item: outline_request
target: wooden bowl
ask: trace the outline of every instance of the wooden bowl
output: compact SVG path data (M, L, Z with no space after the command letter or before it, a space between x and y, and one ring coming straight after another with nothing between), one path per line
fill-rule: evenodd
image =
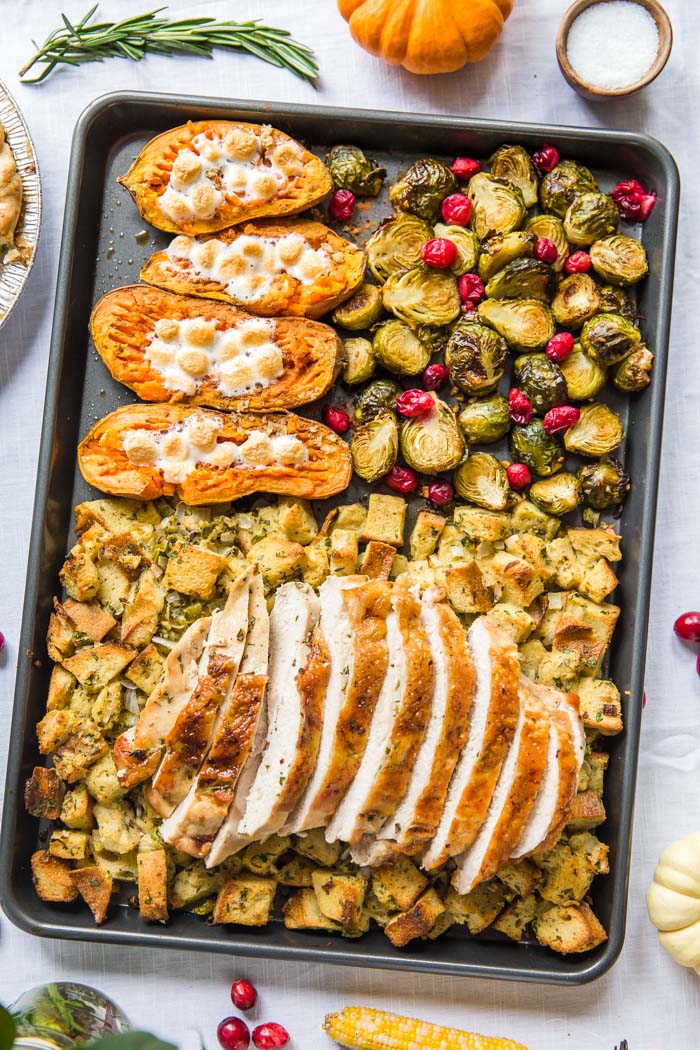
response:
M654 19L659 33L659 48L656 58L651 66L641 79L631 85L620 88L610 89L597 88L580 79L569 63L566 50L569 32L575 19L588 8L606 0L575 0L565 13L559 25L556 40L556 51L559 67L564 77L570 85L584 97L594 101L624 97L639 91L654 80L664 68L671 53L673 38L672 26L669 16L658 0L632 0L648 11Z

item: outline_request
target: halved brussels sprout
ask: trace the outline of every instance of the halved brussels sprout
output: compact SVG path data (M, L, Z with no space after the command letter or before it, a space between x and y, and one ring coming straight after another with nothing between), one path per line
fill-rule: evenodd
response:
M596 314L600 307L600 295L598 287L591 277L584 273L575 273L561 281L556 295L551 304L552 313L556 322L563 327L576 329Z
M376 197L379 193L387 173L385 168L373 165L361 149L355 146L341 144L332 148L327 159L327 164L335 187L349 190L360 196Z
M538 189L539 183L536 169L528 153L520 146L504 145L497 150L490 159L489 163L490 173L494 176L505 180L520 190L526 207L531 208L538 202Z
M581 334L581 348L605 367L620 361L638 348L641 342L641 334L636 327L619 314L601 313L585 322Z
M514 363L513 372L514 385L520 389L529 399L536 414L543 415L552 408L566 403L568 398L567 385L563 374L558 364L548 358L545 353L533 353L517 357Z
M513 261L493 275L487 284L485 290L488 297L494 299L514 299L523 298L549 302L556 291L556 277L551 267L544 262L531 258L521 258Z
M401 273L394 273L388 279L383 288L384 307L400 319L418 324L443 325L453 321L460 315L461 303L456 281L453 276L425 267L417 267Z
M564 229L569 242L577 246L587 246L615 231L619 224L620 214L612 198L599 192L586 192L575 196L564 217Z
M390 189L390 198L393 205L400 210L413 214L429 222L434 222L439 218L441 204L444 198L457 189L457 180L448 167L436 159L428 158L414 163Z
M342 327L352 331L364 330L372 326L379 318L383 309L381 289L377 286L364 281L354 294L333 311L332 320Z
M564 444L567 451L594 458L607 455L619 446L624 436L622 422L615 412L602 403L592 403L581 407L579 421L564 433Z
M435 409L431 414L403 420L400 429L400 446L402 455L409 466L420 473L431 474L453 469L460 461L465 451L464 439L452 409L443 401L433 394Z
M373 419L355 428L350 441L350 449L355 473L368 483L373 483L390 471L397 460L399 441L397 419L391 411L383 409Z
M387 409L394 410L396 399L402 392L401 388L394 380L384 379L378 379L368 385L359 395L355 409L355 420L359 423L364 423L376 417L382 410Z
M424 345L430 350L431 354L444 350L451 334L453 325L436 326L424 324L417 324L414 329L417 336Z
M483 281L487 281L497 272L509 263L519 258L531 257L537 238L535 234L520 229L506 234L498 233L491 234L481 242L481 251L478 264L478 272Z
M464 460L454 471L453 480L456 491L461 498L486 509L496 511L505 510L511 492L505 468L495 457L487 453L476 452Z
M598 187L595 178L587 167L572 160L564 160L559 163L549 172L544 175L540 183L539 195L540 203L543 209L563 219L569 206L576 195L590 191L596 191Z
M557 272L561 270L568 253L568 243L562 220L556 216L544 213L531 217L526 224L525 229L534 234L536 238L546 238L552 242L557 249L557 260L550 265Z
M481 398L467 403L457 417L468 444L473 444L477 445L494 443L504 437L510 429L510 420L508 408L508 402L505 396L497 392L488 397Z
M456 325L448 342L445 353L445 360L452 382L465 392L472 394L484 394L493 391L503 374L508 354L508 348L504 338L491 328L465 315Z
M577 342L572 353L559 364L567 386L568 398L573 401L585 401L595 396L604 385L606 377L606 369L594 359L583 352Z
M416 375L422 372L430 361L430 349L423 344L408 324L399 320L390 320L380 325L375 332L372 345L374 355L378 363L390 372L400 375Z
M352 337L344 340L345 364L342 374L342 381L349 385L357 385L370 379L375 369L375 360L372 348L372 343L364 337Z
M513 349L523 351L534 350L544 346L555 333L555 328L551 311L547 305L532 299L491 300L485 299L478 306L479 317L503 336Z
M628 393L637 392L647 387L651 381L651 374L653 366L654 355L643 343L620 363L614 371L612 378L613 384L619 389Z
M472 224L480 240L495 231L506 234L520 227L526 218L527 210L520 190L503 180L480 171L470 179L466 192L473 204Z
M576 476L565 472L560 472L555 475L536 482L530 488L529 497L534 504L546 513L561 516L574 510L579 504L581 500L580 484Z
M606 456L598 462L582 465L577 473L583 500L586 505L598 511L604 510L622 503L630 489L630 478L618 460Z
M565 462L565 452L557 439L547 433L541 419L533 418L530 423L522 426L514 426L510 433L510 449L513 460L525 464L532 472L544 477L550 476L560 470Z
M451 268L452 273L459 276L476 269L480 246L478 237L474 231L467 227L437 223L434 228L435 237L448 239L455 244L458 254L457 260Z
M627 320L636 325L638 320L636 307L632 299L630 299L620 287L616 287L612 285L604 285L599 288L600 300L600 312L621 314Z
M391 274L418 266L422 259L422 246L433 237L433 229L428 223L412 215L404 214L383 222L371 236L366 246L369 268L375 277L382 282L386 281Z
M642 244L633 238L618 234L596 241L589 250L592 266L600 277L614 285L626 287L635 284L648 273L648 262L646 252Z

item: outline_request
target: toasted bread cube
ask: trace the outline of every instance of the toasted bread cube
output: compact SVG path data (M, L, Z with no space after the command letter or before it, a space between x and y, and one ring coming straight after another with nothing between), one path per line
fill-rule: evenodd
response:
M327 917L344 925L354 926L358 922L367 887L367 880L364 876L345 874L326 869L317 869L312 876L312 884L321 912Z
M597 528L567 528L566 533L576 553L584 563L592 563L603 557L609 562L619 562L622 557L620 550L620 537L614 530L612 526Z
M430 560L420 561L413 562L409 561L406 567L405 574L406 580L410 580L412 585L417 585L422 590L430 586L440 585L440 581L444 579L444 574L440 567L432 564L433 555Z
M109 751L89 768L85 776L86 788L94 800L105 805L109 805L123 797L124 791L120 785L117 776L116 769L112 753Z
M99 588L97 595L99 602L111 612L117 618L121 617L132 586L131 581L125 572L115 563L111 561L103 561L96 566L99 579Z
M524 859L519 861L512 861L500 868L497 877L513 895L523 897L530 896L541 879L541 872L531 860Z
M362 936L369 931L371 923L371 917L367 909L363 907L360 910L354 922L343 926L342 929L342 935L346 938L357 938Z
M274 880L251 875L245 876L241 875L226 882L218 894L213 913L213 924L235 924L247 926L264 926L269 922L276 889Z
M304 558L301 564L301 576L303 581L316 588L320 586L329 574L330 569L328 552L330 543L330 538L323 538L314 542L305 548Z
M47 654L56 663L61 663L74 652L76 641L76 632L68 617L63 613L60 604L56 601L55 606L56 610L50 615L47 637Z
M318 533L318 526L309 501L291 497L282 497L279 501L279 523L287 539L295 543L305 545L310 543Z
M80 632L95 642L100 642L116 624L116 620L95 601L81 602L68 598L62 605L63 612Z
M333 528L330 538L329 560L331 574L342 576L354 574L356 571L358 555L358 536L356 532L350 530Z
M491 572L501 589L500 600L525 608L545 589L541 578L530 563L506 551L498 551L494 556L491 563Z
M588 565L581 578L578 589L581 593L596 603L600 603L617 588L618 580L608 561L604 558L600 558L597 562Z
M384 932L395 947L403 947L415 938L427 935L433 928L440 915L446 910L442 901L434 889L430 888L409 910L393 918L385 927Z
M340 842L326 843L324 829L318 828L294 837L292 844L294 851L312 860L325 867L332 867L340 855L342 848Z
M206 600L212 596L217 578L224 565L224 559L218 554L200 547L182 542L177 542L168 558L164 580L166 587L187 595Z
M59 776L69 784L74 783L84 777L91 766L110 750L108 745L98 728L94 723L88 721L80 725L79 730L67 739L57 750L54 755L54 765Z
M50 711L37 723L36 730L40 754L50 754L69 739L75 728L77 720L75 714L69 710L59 709Z
M91 911L98 926L105 920L113 889L113 880L111 875L96 865L91 865L74 870L70 874L70 879Z
M162 516L153 503L120 498L102 499L83 502L75 507L76 530L80 534L94 522L111 532L129 532L138 523L149 523L156 526L160 521Z
M106 642L82 648L72 657L64 662L64 666L71 672L84 687L93 691L99 691L124 670L136 656L136 650L116 642Z
M579 697L580 711L584 726L588 729L593 729L605 736L618 734L623 729L620 692L611 680L581 678L572 689Z
M566 595L561 592L551 592L545 596L548 598L548 606L536 627L533 633L535 637L541 641L545 647L551 648L554 639L554 635L560 618Z
M312 879L312 875L316 868L314 863L307 859L299 856L294 856L281 868L276 872L275 879L279 885L284 885L296 888L311 888L313 884Z
M491 610L493 603L493 598L489 589L485 584L482 572L474 560L456 567L446 567L444 588L447 599L457 613L471 614L485 613Z
M390 571L390 578L395 579L406 572L410 563L408 558L404 555L400 554L395 554ZM368 549L372 545L368 545Z
M59 574L60 579L69 597L75 601L80 602L88 601L96 596L99 590L100 582L97 567L87 553L76 546L69 554Z
M441 534L446 524L446 518L436 513L422 509L417 515L415 523L409 539L409 548L411 560L422 560L435 552Z
M81 686L78 686L73 694L69 710L75 715L77 721L76 725L80 725L86 721L91 719L91 713L95 698L94 694L89 692Z
M373 869L371 885L374 894L381 904L396 911L405 912L414 904L428 884L428 879L409 858L403 855L397 855L390 864Z
M324 915L319 906L317 897L313 889L301 888L293 892L283 906L284 925L289 929L327 930L340 932L342 928L340 924Z
M164 664L164 659L155 645L151 643L146 646L129 666L124 676L145 693L149 695L158 683L161 677Z
M605 822L606 818L606 813L604 805L601 799L595 791L587 790L578 793L572 801L567 828L569 832L589 831Z
M53 831L50 838L49 851L52 856L73 861L83 860L89 853L90 838L87 832L60 828Z
M138 579L144 565L148 560L146 552L139 542L132 529L127 532L114 532L109 534L99 548L98 557L100 562L110 562L116 565L128 578L132 582Z
M561 954L579 953L593 949L607 940L607 934L587 903L579 904L551 905L543 909L534 921L535 934L540 945L548 947Z
M455 924L455 920L449 911L446 908L438 917L434 925L428 934L423 935L423 939L436 940Z
M584 831L570 835L569 844L573 853L583 858L587 865L593 869L595 874L609 875L609 847L589 831Z
M273 590L284 582L299 575L305 556L304 548L299 544L291 542L282 536L268 536L254 544L250 549L247 556L249 563L257 563L262 574L266 590Z
M510 636L517 645L528 639L535 626L534 620L526 610L515 604L501 601L495 604L489 613L490 618L498 622L506 634Z
M137 856L139 910L141 918L147 921L166 921L168 917L168 874L166 853L164 849L146 851L140 851Z
M370 541L365 548L359 567L359 572L371 578L380 579L389 579L390 575L397 575L393 570L395 561L402 556L396 554L396 549L391 545L377 541Z
M60 819L63 824L74 830L90 831L94 825L93 812L93 804L85 783L80 783L66 793L60 811Z
M147 568L141 575L137 583L132 597L126 602L121 623L121 641L136 648L142 648L150 642L158 627L159 617L165 603L166 589L163 583L155 574L153 568Z
M398 913L395 908L391 908L377 898L370 886L370 889L366 895L365 900L364 909L367 913L380 927L384 928L391 919L395 917Z
M522 500L517 504L512 513L513 532L533 533L547 540L553 539L560 527L560 520L556 516L550 515L540 509L528 500Z
M374 540L398 547L402 547L404 540L404 531L407 508L406 501L400 497L372 493L369 498L367 517L360 537L362 541L368 542Z
M91 708L91 718L103 732L111 729L122 711L122 684L118 681L113 681L101 689Z
M74 676L61 665L57 663L52 670L49 686L46 707L47 711L62 709L69 707L77 682Z
M547 545L547 555L558 587L565 591L577 588L583 575L584 567L572 545L568 536L561 536L550 541Z
M547 651L541 641L535 638L531 638L519 647L521 670L524 675L534 681L538 681L538 674L541 663L547 654Z
M540 663L537 675L537 682L546 685L551 685L566 691L572 690L580 669L580 661L577 653L572 651L558 651L554 650L545 654Z
M446 905L455 922L466 925L469 931L473 936L481 932L491 924L502 910L506 902L506 890L500 881L494 879L479 884L466 895L458 894L452 886L449 890L446 899Z
M479 545L479 541L473 541L465 530L449 522L443 529L440 536L436 553L427 558L428 563L437 567L442 570L468 564L474 560L474 554Z
M92 851L96 865L113 878L128 882L137 882L137 853L136 848L125 854L114 854L101 848L95 831L92 835Z
M493 922L493 928L506 935L513 940L517 941L521 940L526 928L535 918L537 911L537 897L533 894L528 895L517 899L507 906Z
M36 818L54 820L60 815L64 793L64 786L54 769L36 766L33 771L32 776L25 782L24 797L25 808L28 813Z
M359 503L340 505L329 526L335 527L343 529L350 529L358 533L363 531L367 517L367 511L363 505Z
M277 872L275 861L291 847L291 841L290 837L273 834L263 842L255 842L248 846L242 856L242 865L254 874L263 875L273 875Z
M554 634L553 648L560 651L571 651L577 655L582 674L587 677L595 677L599 672L602 661L613 634L620 611L618 607L610 604L597 604L575 592L568 594L564 602L564 606Z
M607 847L588 832L584 832L567 841L562 840L545 854L535 857L543 873L543 878L538 887L538 893L545 900L559 904L582 900L587 894L594 876L607 871Z
M554 578L555 570L548 556L548 545L542 537L531 533L517 533L505 539L505 550L523 559L532 565L536 573L546 584Z
M127 854L136 847L141 838L141 832L135 821L133 812L127 802L122 801L106 806L100 803L95 804L93 813L97 824L95 839L101 849L111 853L120 854Z
M604 776L609 763L610 757L607 752L591 752L587 757L587 762L589 770L588 788L593 791L602 799L604 786Z
M490 511L485 509L469 506L457 506L454 511L453 518L456 526L465 532L471 541L478 545L481 541L492 542L501 541L518 529L514 528L512 515L505 511Z
M78 892L71 880L71 862L52 856L48 851L40 850L32 854L31 860L32 878L35 889L39 897L43 900L53 902L70 902L76 899Z
M169 902L172 909L182 909L218 894L225 880L225 874L219 870L208 870L202 862L197 862L190 867L180 870L175 875L169 890Z

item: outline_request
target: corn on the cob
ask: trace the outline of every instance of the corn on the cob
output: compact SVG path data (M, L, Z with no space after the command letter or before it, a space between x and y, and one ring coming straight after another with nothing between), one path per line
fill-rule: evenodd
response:
M370 1008L349 1006L337 1013L326 1015L323 1028L330 1037L351 1050L528 1050L523 1045L507 1038L484 1036L437 1025Z

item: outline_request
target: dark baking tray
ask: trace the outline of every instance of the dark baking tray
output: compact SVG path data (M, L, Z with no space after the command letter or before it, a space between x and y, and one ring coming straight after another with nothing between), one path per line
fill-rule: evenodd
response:
M74 133L60 261L28 571L2 831L1 896L6 915L19 927L37 935L116 944L133 944L574 985L599 977L614 963L623 945L643 683L679 191L677 167L667 150L655 140L631 133L495 122L448 116L416 115L141 94L112 94L97 100L82 115ZM646 339L657 355L652 386L642 397L618 404L627 414L626 463L635 481L622 520L621 616L612 648L610 671L625 696L625 733L611 742L606 799L608 819L601 833L610 846L612 875L594 881L594 908L610 933L607 943L584 956L560 957L532 943L515 944L495 933L471 939L458 928L439 939L396 951L379 930L357 941L287 930L278 922L261 929L209 927L192 915L176 912L166 926L146 926L129 906L114 906L106 924L97 928L83 905L51 905L37 899L30 880L29 857L46 835L23 810L22 787L38 758L34 728L43 713L50 662L46 659L45 636L59 569L72 538L72 505L93 495L76 471L76 444L95 419L134 397L112 381L91 346L86 328L93 302L107 289L137 280L140 265L168 236L149 230L147 242L134 236L145 227L125 192L114 181L145 141L171 126L203 116L269 122L321 151L337 141L351 141L368 149L390 168L390 174L423 154L488 156L502 142L518 142L531 149L545 141L557 142L563 154L590 164L606 189L620 178L636 177L659 194L658 204L640 233L650 258L650 277L643 283L639 302Z

